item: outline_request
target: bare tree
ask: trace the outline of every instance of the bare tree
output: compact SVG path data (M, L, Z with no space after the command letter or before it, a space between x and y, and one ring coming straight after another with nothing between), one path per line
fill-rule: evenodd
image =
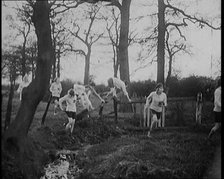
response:
M9 127L11 119L12 105L13 96L14 96L15 81L17 78L19 74L19 54L16 54L16 52L13 52L12 48L9 53L9 51L3 51L2 60L5 65L5 70L1 72L4 78L8 77L10 82L10 87L9 96L8 100L6 113L5 120L4 130L5 130Z
M129 67L128 52L128 48L129 40L128 42L129 32L129 24L130 8L131 0L123 0L121 5L118 1L116 1L113 3L111 3L115 5L120 9L121 15L121 21L119 45L118 56L118 60L120 64L120 79L124 81L130 82Z
M87 11L87 19L90 19L90 21L86 30L84 30L84 35L83 37L80 33L81 28L79 24L74 23L73 26L75 30L75 31L68 29L71 35L77 39L84 44L86 48L85 47L86 51L82 48L79 49L75 48L70 44L68 44L70 47L70 51L72 51L78 54L80 54L84 56L85 60L84 82L84 84L88 84L89 83L90 69L90 62L92 49L92 45L98 41L103 35L103 33L97 34L92 31L94 22L96 19L97 13L98 13L100 9L101 8L95 5L93 5L92 4L91 9L88 13Z
M117 77L117 75L119 67L118 55L119 45L119 32L120 26L119 21L120 17L120 13L115 13L115 9L112 7L111 13L112 11L111 19L110 21L108 17L103 17L103 18L106 22L106 27L110 41L112 46L113 54L113 61L114 77ZM111 21L111 23L108 22Z
M21 64L22 66L21 71L21 75L24 76L26 72L27 74L26 63L26 48L28 37L28 36L31 32L31 17L29 16L30 6L27 5L27 4L23 4L21 8L17 8L16 11L17 18L19 22L20 23L15 23L16 20L11 17L13 16L7 16L7 19L10 23L10 27L17 30L18 32L17 36L21 35L23 39L21 51L22 58L21 59Z
M180 37L185 38L181 31L180 27L186 27L188 24L188 22L194 23L199 25L199 27L204 28L202 27L207 26L215 30L220 30L221 28L220 26L216 27L212 25L211 26L211 22L209 22L205 19L201 17L195 17L197 16L187 14L185 11L172 5L171 4L169 0L167 0L166 5L164 1L165 0L158 0L158 37L157 58L157 64L158 62L157 69L157 82L161 82L164 83L164 74L165 54L165 35L166 29L167 29L172 26L176 29L180 36ZM175 16L178 18L182 20L183 21L179 23L173 22L167 22L166 23L165 18L167 14L172 14L170 15Z
M173 28L171 28L170 31L166 30L166 36L165 47L168 54L168 71L166 79L166 94L168 95L170 83L170 80L172 72L173 66L172 68L174 57L175 59L175 55L181 52L187 54L191 55L190 49L189 49L185 43L180 40L182 39L178 39L173 42L169 42L170 36L171 31L173 31Z
M29 86L23 89L22 98L21 104L15 118L12 122L8 129L4 132L4 141L5 147L8 146L12 147L16 149L16 158L18 159L18 163L20 167L24 172L27 178L38 178L37 173L33 169L33 165L26 165L27 155L29 148L26 143L27 139L27 134L33 119L37 106L43 97L48 87L51 73L52 59L53 55L53 51L51 35L50 20L49 21L50 4L46 1L37 1L35 2L29 1L33 9L32 21L34 25L37 37L38 51L38 57L37 61L35 79L31 82ZM21 151L24 151L28 149L27 153Z
M27 57L26 57L28 62L26 62L28 63L26 64L30 66L30 70L32 74L32 81L35 77L36 64L37 58L37 42L32 40L27 44L26 53Z

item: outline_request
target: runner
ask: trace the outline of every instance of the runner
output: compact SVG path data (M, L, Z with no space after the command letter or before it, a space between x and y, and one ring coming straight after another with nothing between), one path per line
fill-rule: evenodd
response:
M213 128L211 129L209 134L208 137L208 138L212 138L211 137L221 126L221 77L220 77L217 82L217 87L214 93L214 107L213 111L215 120L215 124Z
M60 79L59 78L55 78L54 82L52 83L50 87L50 91L52 96L51 101L53 101L54 105L54 115L58 114L57 113L57 111L56 111L58 106L59 106L58 102L59 102L60 95L62 91L62 86L60 82Z
M161 117L162 111L163 106L167 107L167 97L165 93L162 91L164 90L163 85L162 83L158 83L156 86L155 91L151 92L149 96L148 96L146 100L146 104L145 106L150 108L150 110L152 114L152 120L150 128L150 131L148 132L148 136L149 138L151 136L151 132L154 124L158 122Z
M109 78L108 81L108 86L110 87L110 91L107 93L106 98L111 94L113 95L113 98L117 99L117 97L116 90L118 89L122 90L122 91L127 98L129 102L131 102L131 98L130 100L128 93L126 89L127 85L127 82L123 82L123 81L115 77L111 77L113 78Z
M25 74L23 78L22 77L22 81L19 86L17 90L18 94L19 92L19 98L21 102L22 99L22 94L23 88L27 87L30 83L28 79L28 74Z
M70 134L72 134L74 128L76 117L76 109L77 95L76 97L75 93L73 89L70 89L67 94L63 97L59 99L59 106L62 111L65 111L68 117L68 122L65 128L66 130L66 131L70 129ZM63 108L63 102L66 102L66 109Z

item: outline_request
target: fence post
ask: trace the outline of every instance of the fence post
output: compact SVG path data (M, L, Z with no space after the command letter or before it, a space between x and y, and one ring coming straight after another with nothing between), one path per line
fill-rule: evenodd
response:
M165 127L165 107L163 105L162 110L162 114L161 119L162 117L161 123L162 123L161 127Z
M144 114L144 117L145 115L144 119L143 123L144 121L143 126L143 127L147 127L148 113L148 109L145 105L144 103L143 107L144 105L144 112L143 110Z
M117 114L117 100L114 96L113 98L114 107L115 119L115 123L118 123Z
M101 103L99 111L99 119L102 120L103 114L103 109L104 105L105 104Z
M41 125L45 125L44 124L48 110L51 102L52 96L53 95L50 95L48 101L46 108L41 121Z
M140 110L139 108L140 114L140 118L139 116L140 123L140 127L143 127L144 125L144 117L145 119L144 113L144 109L142 109L142 105L140 102L139 106L140 104ZM141 115L142 113L143 110L143 116ZM136 109L135 108L135 110L136 110Z
M147 127L150 127L151 125L151 116L152 118L150 108L148 106L147 111Z
M202 109L202 94L200 91L197 95L196 106L196 124L201 124Z

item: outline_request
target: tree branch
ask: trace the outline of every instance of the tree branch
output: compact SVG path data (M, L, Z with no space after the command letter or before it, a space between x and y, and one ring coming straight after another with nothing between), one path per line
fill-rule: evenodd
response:
M199 23L199 25L202 29L204 25L206 25L211 28L215 30L221 30L221 26L219 27L215 27L210 24L207 22L201 17L200 19L195 17L196 16L192 16L187 14L182 10L173 6L168 2L170 1L167 1L166 8L168 8L173 9L173 10L178 12L184 16L188 18L185 18L186 21L186 19L189 20L194 23ZM184 23L186 23L185 20Z
M113 6L117 7L120 11L122 10L122 6L119 2L118 0L112 0L107 2L111 2L105 6Z
M187 26L187 24L185 23L180 24L172 23L167 23L166 26L166 30L168 26L173 26L178 30L179 34L182 38L184 38L185 41L186 39L186 37L184 36L179 28L179 26Z
M78 54L80 54L86 56L86 53L81 49L73 49L72 45L70 44L64 44L66 45L70 48L68 49L63 50L65 51L69 51L74 52Z

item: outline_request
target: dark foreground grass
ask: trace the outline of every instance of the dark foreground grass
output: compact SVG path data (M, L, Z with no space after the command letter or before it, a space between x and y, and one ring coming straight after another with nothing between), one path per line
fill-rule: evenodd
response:
M187 128L155 130L150 138L146 137L146 131L127 130L127 126L134 127L129 120L120 120L116 126L110 119L105 118L100 121L94 117L76 123L72 140L64 130L63 123L67 122L66 113L60 112L55 117L53 114L53 107L50 106L45 126L40 127L40 121L47 103L41 103L38 108L36 113L28 135L39 145L46 151L59 150L64 150L79 151L75 157L75 161L72 161L71 166L76 163L82 171L79 176L70 169L70 176L76 176L76 178L179 178L202 178L209 166L211 165L216 148L220 143L220 134L218 133L210 140L206 139L210 126L195 126ZM22 178L20 171L12 163L10 156L3 156L5 162L2 162L5 176L10 176L16 178ZM13 110L13 116L18 108L18 104L14 103ZM5 113L5 107L3 106L3 113Z
M126 135L119 138L111 139L103 143L90 147L85 154L87 159L85 167L85 176L88 176L92 178L202 178L205 174L213 158L215 150L220 141L219 136L216 136L210 141L206 139L207 134L202 132L196 132L188 129L187 131L159 131L155 132L152 138L148 138L144 135Z

